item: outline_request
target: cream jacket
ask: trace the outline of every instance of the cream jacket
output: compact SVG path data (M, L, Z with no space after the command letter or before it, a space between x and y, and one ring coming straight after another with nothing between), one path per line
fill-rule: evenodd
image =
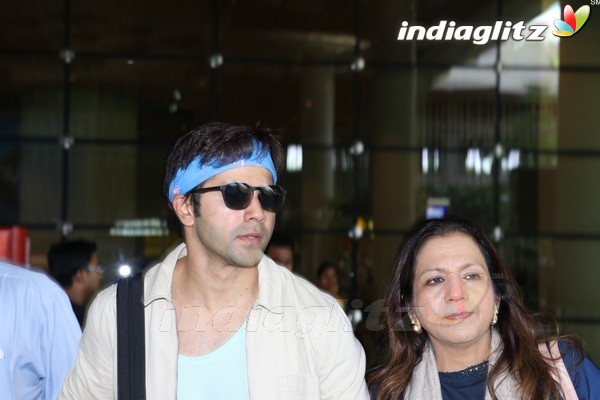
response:
M365 355L362 347L355 337L348 319L334 298L325 294L308 282L276 264L265 255L259 265L259 295L248 317L246 339L247 365L250 398L258 400L313 399L334 399L357 400L369 398L364 378L365 370ZM185 244L180 244L160 263L149 270L144 277L144 295L146 334L146 392L148 400L163 400L176 399L177 385L178 342L176 315L171 293L172 274L177 260L187 254ZM100 292L88 311L87 321L79 349L76 367L68 374L58 400L117 399L116 316L116 284Z

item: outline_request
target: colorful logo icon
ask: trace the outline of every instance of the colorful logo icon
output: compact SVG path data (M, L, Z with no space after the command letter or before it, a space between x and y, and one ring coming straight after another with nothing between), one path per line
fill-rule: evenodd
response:
M590 14L590 6L587 5L581 6L575 13L570 5L565 5L563 15L564 20L557 19L553 22L557 30L552 31L553 35L561 37L569 37L573 35L581 29L588 19Z

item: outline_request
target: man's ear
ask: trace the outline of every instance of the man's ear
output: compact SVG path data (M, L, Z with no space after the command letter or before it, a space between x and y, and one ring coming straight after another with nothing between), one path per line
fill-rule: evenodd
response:
M181 223L185 226L191 226L194 224L195 220L194 208L190 197L187 197L183 195L176 195L172 202L172 206L174 211Z
M73 275L72 282L73 284L77 282L84 282L86 277L85 275L85 271L86 272L84 268L80 268L80 270L79 268L74 276Z

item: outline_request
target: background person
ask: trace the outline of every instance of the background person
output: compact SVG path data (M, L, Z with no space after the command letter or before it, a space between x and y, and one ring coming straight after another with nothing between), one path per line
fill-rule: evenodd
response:
M337 267L333 262L326 261L319 265L317 272L317 286L322 290L334 297L338 302L343 309L345 306L344 301L341 296L340 292L340 288L338 278L339 275Z
M334 263L326 261L319 265L317 272L317 286L324 291L337 298L339 295L340 288L339 288L337 268Z
M77 240L58 243L51 246L47 255L49 270L51 275L65 290L71 303L73 311L80 325L83 326L86 307L89 300L99 290L102 280L103 268L98 264L97 247L95 243L84 240Z
M582 353L581 348L574 339L537 335L534 320L526 308L519 288L500 258L493 244L482 232L466 221L449 219L427 221L417 226L406 237L395 261L394 270L386 298L387 308L385 321L388 335L387 358L369 380L376 399L510 399L544 400L566 398L569 391L576 392L580 399L598 399L600 395L600 372ZM554 361L549 357L549 348L554 350Z
M289 270L293 272L294 268L295 248L293 239L286 235L279 233L274 233L271 238L264 253L277 263L287 268Z
M74 316L65 293L59 286L44 274L31 271L0 261L0 398L7 400L40 399L45 400L55 400L62 385L67 372L74 367L81 331Z
M308 282L279 266L263 253L272 233L276 215L285 201L285 191L276 183L284 161L284 149L272 131L218 123L212 123L191 131L177 141L167 159L164 187L168 200L182 227L184 242L144 275L146 391L148 400L225 399L282 399L286 398L369 399L365 379L365 353L353 333L347 318L335 301ZM59 399L112 399L115 395L116 285L99 293L91 306L75 369L67 378Z

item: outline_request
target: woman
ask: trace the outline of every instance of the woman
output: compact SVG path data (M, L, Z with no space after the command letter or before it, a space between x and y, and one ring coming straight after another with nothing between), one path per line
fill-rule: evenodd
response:
M537 400L583 398L587 399L600 397L600 372L589 359L582 356L581 346L573 339L561 338L558 347L556 337L539 337L534 320L526 307L520 290L501 260L493 244L482 232L466 221L454 219L426 221L416 226L403 243L395 262L395 268L386 298L387 302L386 325L389 337L386 360L369 379L374 397L379 400L404 399L451 400L458 399L526 399Z
M335 264L329 261L325 261L318 266L317 273L317 285L320 289L329 294L335 298L342 309L345 309L345 301L340 295L340 289L338 279L338 270Z

